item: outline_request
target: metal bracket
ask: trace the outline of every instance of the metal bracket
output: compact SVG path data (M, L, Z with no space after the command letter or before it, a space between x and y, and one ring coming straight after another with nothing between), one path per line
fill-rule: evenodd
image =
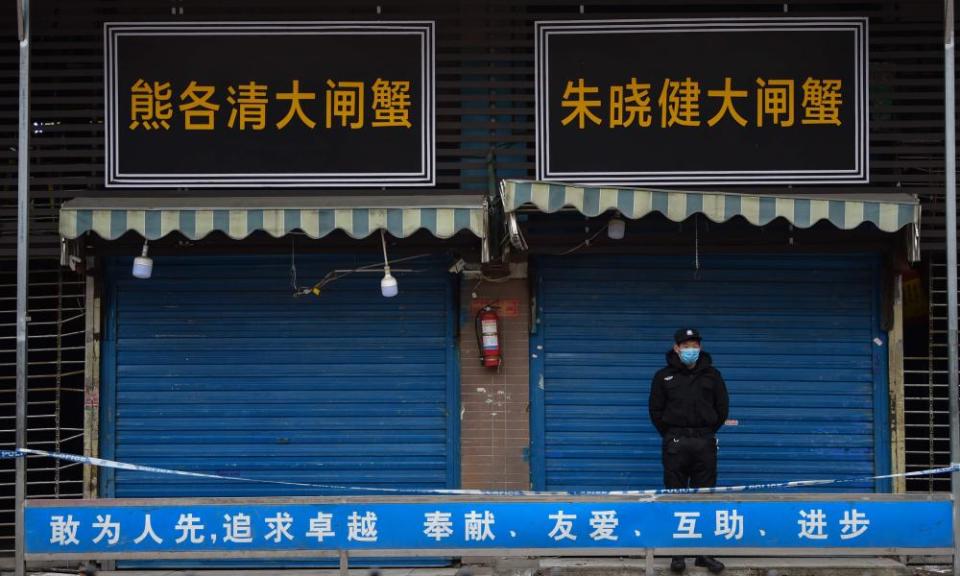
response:
M17 0L17 11L18 33L18 39L21 43L25 40L26 32L26 24L27 12L26 2L29 0Z
M349 576L349 556L347 550L339 550L339 576Z

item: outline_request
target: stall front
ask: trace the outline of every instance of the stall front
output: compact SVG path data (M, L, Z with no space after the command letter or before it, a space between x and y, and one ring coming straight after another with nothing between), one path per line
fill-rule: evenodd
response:
M458 276L448 270L459 253L479 253L486 211L481 198L433 198L428 201L383 198L251 199L79 199L66 203L61 213L61 233L70 246L84 247L84 260L92 263L103 313L99 333L99 390L88 390L88 409L98 397L99 444L92 452L119 461L198 472L329 486L325 488L216 481L101 469L100 497L247 496L338 493L338 487L459 488L458 363L455 336Z
M533 484L538 489L652 489L661 485L661 442L647 415L651 376L663 365L676 328L693 325L703 333L704 346L727 381L731 405L729 419L719 434L719 483L733 485L817 478L852 479L890 473L899 447L891 442L891 425L896 419L890 386L900 386L898 356L890 353L896 310L896 269L914 249L920 209L910 196L866 196L760 195L573 186L543 182L505 181L501 190L510 234L516 245L528 247L536 314L531 337L531 419ZM862 481L830 486L831 491L888 491L889 481Z

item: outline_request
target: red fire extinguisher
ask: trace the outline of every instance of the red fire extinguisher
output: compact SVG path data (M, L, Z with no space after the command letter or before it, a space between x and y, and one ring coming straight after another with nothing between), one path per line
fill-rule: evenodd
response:
M487 305L482 308L478 313L475 321L478 344L480 348L482 365L486 367L499 367L502 361L499 339L500 323L498 315L494 307Z

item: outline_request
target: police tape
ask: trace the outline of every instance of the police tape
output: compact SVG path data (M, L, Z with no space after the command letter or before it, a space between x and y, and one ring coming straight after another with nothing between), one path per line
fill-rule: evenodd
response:
M363 492L381 494L452 495L501 496L592 496L653 497L676 494L707 494L730 493L786 488L794 488L856 483L904 477L918 477L960 472L960 462L949 466L909 472L841 479L819 479L704 488L600 491L531 491L527 490L509 491L457 489L434 489L367 487L310 483L250 478L188 471L141 465L79 455L23 448L14 451L0 450L0 459L20 458L29 456L46 457L104 468L216 480L310 488L340 492Z

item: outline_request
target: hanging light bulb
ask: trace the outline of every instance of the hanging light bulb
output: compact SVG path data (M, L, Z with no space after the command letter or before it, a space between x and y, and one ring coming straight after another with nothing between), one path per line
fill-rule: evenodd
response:
M387 253L385 237L385 233L381 228L381 238L384 257L384 276L381 281L381 292L383 297L390 298L397 296L398 292L398 282L391 274Z
M381 291L383 296L389 298L396 296L398 293L398 284L396 278L391 275L388 265L385 269L385 274L381 281Z
M610 239L619 240L623 239L625 234L625 221L620 216L619 211L609 221L607 229L607 234Z
M148 279L152 277L153 261L148 255L148 246L147 241L145 241L143 247L141 256L135 258L132 270L132 275L137 278L144 279Z

